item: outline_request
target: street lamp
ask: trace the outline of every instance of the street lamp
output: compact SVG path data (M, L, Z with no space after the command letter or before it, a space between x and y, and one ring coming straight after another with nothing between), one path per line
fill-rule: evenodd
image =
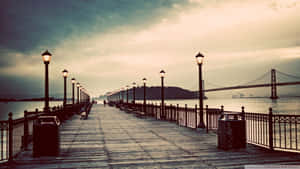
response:
M51 60L52 55L51 55L50 51L49 53L47 49L43 54L42 52L42 56L45 66L45 104L44 111L47 112L49 111L49 85L48 70L48 66Z
M203 119L203 95L204 91L203 93L202 78L202 67L204 56L204 54L203 56L200 52L194 57L196 57L197 65L198 63L199 73L199 101L200 117L200 121L199 128L205 128L204 122Z
M144 100L143 104L144 108L144 112L146 112L146 83L147 79L145 78L141 79L143 80L144 88Z
M162 119L165 119L164 106L164 81L165 71L163 70L160 71L161 79L161 110L162 110L161 112L162 114L161 113Z
M135 93L136 83L134 82L132 83L133 87L133 104L135 104Z
M129 86L127 84L126 89L126 102L128 105L128 94Z
M65 106L66 105L67 93L67 80L68 72L65 68L62 72L64 80L64 94L63 105Z
M79 93L80 83L78 82L76 83L77 91L77 104L79 104Z
M75 100L74 95L76 94L74 93L75 91L74 92L75 88L76 79L74 78L71 79L72 85L72 104L74 104Z

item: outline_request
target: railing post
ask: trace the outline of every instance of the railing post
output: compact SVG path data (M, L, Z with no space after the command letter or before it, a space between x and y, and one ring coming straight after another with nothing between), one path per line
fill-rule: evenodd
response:
M272 121L273 117L272 112L272 108L269 108L269 146L270 150L273 150L273 119Z
M243 105L241 108L242 109L242 113L241 114L242 120L245 120L245 109Z
M24 150L25 150L27 149L28 141L29 130L28 129L28 116L27 118L28 114L26 110L24 112L24 132L23 141L23 145L22 145Z
M197 131L197 103L195 106L195 128Z
M8 145L9 143L8 148L9 148L8 159L9 162L13 160L13 125L12 112L11 112L7 115L9 115L8 122L8 132L9 132L8 134L9 138L8 138L9 140Z
M179 126L180 125L179 118L179 104L177 104L176 109L176 117L177 115L176 119Z
M163 107L162 109L162 104L160 102L160 114L159 115L161 121L162 118L162 113Z
M166 120L168 120L167 117L167 113L166 108L167 110L167 104L165 102L163 108L164 116L164 120L168 121Z
M155 113L154 112L154 105L155 104L151 103L151 116L153 117Z
M155 119L157 119L158 111L157 103L154 104L155 108Z
M206 133L208 133L209 126L208 117L208 105L206 105L206 113L205 111L206 117Z
M188 124L187 123L187 104L185 104L185 126L186 128Z
M172 104L170 104L169 111L170 117L170 121L173 121L173 117Z

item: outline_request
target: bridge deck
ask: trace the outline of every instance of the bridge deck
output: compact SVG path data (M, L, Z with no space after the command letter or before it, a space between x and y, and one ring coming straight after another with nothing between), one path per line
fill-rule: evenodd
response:
M207 134L203 131L196 131L188 128L180 127L173 123L159 121L149 118L144 119L136 118L133 114L128 114L111 107L100 105L94 105L88 119L80 121L79 116L75 116L63 125L61 131L61 153L59 157L47 157L33 158L31 149L22 153L16 158L15 162L5 168L110 168L237 168L242 167L247 164L295 164L300 165L300 154L277 152L272 152L248 145L248 148L243 150L225 151L217 149L216 145L217 139L216 134L212 133Z

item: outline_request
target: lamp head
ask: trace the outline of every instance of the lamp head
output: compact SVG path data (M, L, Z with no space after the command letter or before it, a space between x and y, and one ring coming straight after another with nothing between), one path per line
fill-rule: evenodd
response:
M132 83L133 87L136 87L136 83L134 82Z
M198 65L203 64L204 54L203 56L200 52L195 56L196 58L196 60Z
M68 71L65 69L62 71L63 77L67 77L68 75Z
M142 79L144 84L145 82L146 84L147 79L145 78Z
M74 84L76 83L76 79L74 78L71 79L73 85Z
M46 64L50 63L52 55L47 49L44 53L42 53L43 60L45 64Z
M160 72L161 77L164 77L165 76L165 72L166 71L162 70Z
M78 87L80 87L80 83L78 81L76 84L76 87L80 88Z

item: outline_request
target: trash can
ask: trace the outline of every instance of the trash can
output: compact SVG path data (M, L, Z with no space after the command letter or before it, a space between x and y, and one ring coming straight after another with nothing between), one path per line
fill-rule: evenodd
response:
M41 116L34 122L33 127L33 155L34 157L45 156L58 156L59 154L60 146L59 127L60 123L59 119L55 116Z
M225 150L234 149L245 148L246 146L246 122L242 114L238 114L234 113L236 114L224 114L219 118L218 123L218 148Z

